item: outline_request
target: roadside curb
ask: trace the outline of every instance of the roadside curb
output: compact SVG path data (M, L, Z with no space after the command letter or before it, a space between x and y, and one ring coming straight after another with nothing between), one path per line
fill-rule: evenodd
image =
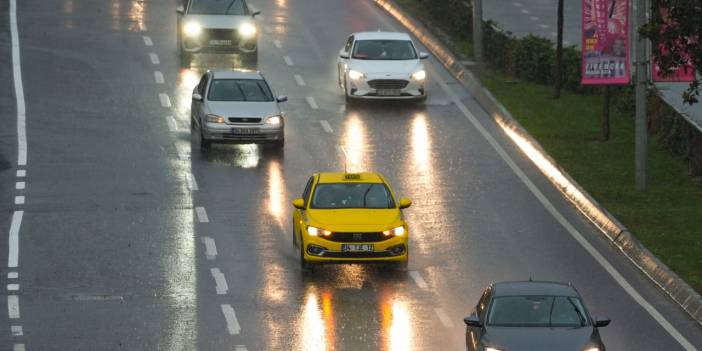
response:
M526 130L516 121L503 105L496 100L492 94L483 87L478 78L465 68L451 51L447 48L421 23L408 14L392 0L371 0L391 15L411 32L471 94L486 112L504 129L516 134L542 155L544 159L560 172L562 177L546 176L575 207L587 218L635 265L667 294L695 320L702 326L702 297L682 279L647 249L631 234L629 230L596 201L576 182L572 179Z

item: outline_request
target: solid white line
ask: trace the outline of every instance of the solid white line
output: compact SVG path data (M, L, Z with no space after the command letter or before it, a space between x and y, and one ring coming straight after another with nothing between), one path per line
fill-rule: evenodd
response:
M195 191L199 190L199 188L195 178L193 174L188 174L186 175L187 179L188 188L193 191Z
M447 328L453 328L454 326L453 322L451 320L446 313L442 308L435 308L434 310L437 316L443 325Z
M20 287L19 284L14 283L12 284L7 284L7 290L10 291L18 291Z
M201 238L202 241L205 246L205 250L206 258L209 260L213 260L216 258L217 254L217 250L215 242L212 238L205 236Z
M330 134L333 133L333 130L328 122L329 121L324 120L320 120L320 123L325 132L330 133Z
M235 351L248 351L247 347L244 345L235 345Z
M241 331L241 328L238 321L234 310L231 305L227 304L222 304L221 309L224 315L226 322L228 331L230 335L239 335Z
M13 325L12 327L11 325L11 332L12 336L23 336L23 330L22 326L17 325Z
M210 270L216 284L216 291L218 295L224 295L227 293L228 289L228 285L226 281L226 279L223 273L222 274L219 268L211 268Z
M274 44L277 48L281 49L282 47L282 42L281 44L280 40L276 39L274 40Z
M13 347L13 351L26 351L25 346L24 344L14 344Z
M143 40L145 45L148 46L153 46L153 43L150 37L148 36L143 36Z
M25 177L26 175L26 170L22 170L24 169L21 170L17 170L16 173L16 177Z
M170 116L166 116L168 127L170 132L176 132L178 129L177 123L174 117L169 115Z
M8 315L10 319L19 319L20 317L19 296L15 295L8 295L7 297Z
M197 207L195 208L198 221L201 223L207 223L210 221L209 220L208 216L204 207Z
M20 49L16 11L16 0L10 0L10 11L9 15L10 19L11 45L14 85L17 113L17 129L18 151L18 166L25 166L27 162L26 118L26 111L21 68Z
M163 84L165 80L163 74L159 71L155 71L154 74L154 78L156 83L159 84Z
M16 182L16 189L21 190L25 189L26 185L26 183L22 181L23 182Z
M21 205L25 204L25 196L16 196L15 199L15 204L17 205Z
M296 83L300 86L306 86L306 84L301 75L297 74L295 74L294 77L296 81Z
M289 56L283 56L283 58L285 62L288 66L293 66L294 64L292 60Z
M8 272L7 277L9 279L17 279L18 277L18 272Z
M160 60L157 54L153 53L149 53L150 61L151 59L152 64L160 64Z
M164 93L159 93L159 99L162 107L166 108L170 108L171 106L171 104L170 99L168 95Z
M409 271L410 276L414 281L417 286L422 289L427 289L428 285L418 271Z
M485 128L462 102L458 97L448 86L444 81L438 81L441 88L450 96L454 103L471 123L507 164L518 177L546 209L567 231L612 277L624 290L686 350L691 351L696 349L674 326L640 295L636 289L610 264L608 260L597 251L565 218L527 176L496 140Z
M319 108L316 102L313 97L309 96L305 98L310 107L315 110Z
M12 218L11 225L9 233L9 242L8 267L13 268L18 266L19 250L19 232L21 225L23 215L23 211L15 211Z

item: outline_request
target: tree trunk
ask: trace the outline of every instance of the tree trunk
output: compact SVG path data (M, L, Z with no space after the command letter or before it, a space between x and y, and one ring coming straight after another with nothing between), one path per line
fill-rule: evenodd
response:
M604 142L608 141L610 137L610 87L606 84L603 88L603 103L601 133L601 140Z
M556 99L560 98L562 86L562 62L563 40L563 28L564 6L564 0L558 0L557 28L556 54L554 66L554 90L553 97Z

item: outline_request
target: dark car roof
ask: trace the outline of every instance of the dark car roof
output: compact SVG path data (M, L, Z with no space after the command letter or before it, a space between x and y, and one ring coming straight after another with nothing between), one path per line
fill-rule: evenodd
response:
M579 296L578 292L569 284L555 282L533 281L522 281L518 282L502 282L493 284L493 296L508 296L531 295L564 296L580 297Z

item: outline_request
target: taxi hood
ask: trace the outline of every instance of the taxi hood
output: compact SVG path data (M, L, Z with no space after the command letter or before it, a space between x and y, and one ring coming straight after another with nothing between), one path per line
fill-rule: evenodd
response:
M323 227L326 229L334 231L357 230L375 230L380 231L388 229L400 220L400 211L397 209L311 209L306 212L310 222Z

